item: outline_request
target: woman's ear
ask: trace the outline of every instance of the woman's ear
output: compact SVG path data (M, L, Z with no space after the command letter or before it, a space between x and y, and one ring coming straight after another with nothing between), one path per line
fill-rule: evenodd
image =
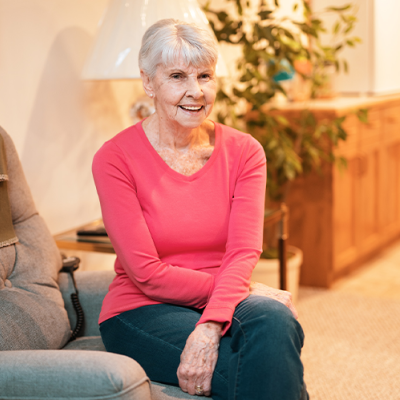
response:
M154 96L154 92L152 82L149 76L142 70L140 70L140 73L143 85L145 92L149 97L153 98Z

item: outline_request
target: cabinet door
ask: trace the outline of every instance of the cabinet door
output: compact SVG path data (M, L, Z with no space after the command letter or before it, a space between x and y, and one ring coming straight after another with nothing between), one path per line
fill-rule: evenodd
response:
M333 193L334 208L333 219L334 217L333 225L334 229L333 242L334 267L335 273L354 261L357 255L356 246L356 228L355 205L355 190L357 178L357 159L347 159L348 165L347 170L339 171L336 167L334 173L334 179L335 181Z
M381 177L382 181L382 194L384 199L384 203L380 210L380 221L382 233L388 240L395 236L400 230L400 105L398 104L384 110L383 148Z
M337 155L344 156L347 160L347 168L340 169L336 166L333 167L333 257L333 265L334 273L336 273L353 262L357 258L356 239L356 182L358 178L358 153L360 129L360 124L355 115L347 117L344 127L348 135L347 140L341 144L336 152Z
M381 110L373 110L369 112L369 123L360 125L361 129L359 152L359 156L357 157L356 170L355 202L356 206L355 212L356 224L355 240L361 256L370 252L377 248L380 242L379 235L379 208L382 198L382 187L380 179L381 176L380 171L382 163L382 154L380 150L380 143L382 139L382 127Z

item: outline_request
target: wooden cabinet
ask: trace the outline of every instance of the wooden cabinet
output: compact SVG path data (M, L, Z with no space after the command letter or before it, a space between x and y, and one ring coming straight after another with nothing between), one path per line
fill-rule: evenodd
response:
M349 135L346 141L341 144L337 152L348 159L348 168L340 171L337 166L326 166L323 176L315 174L300 178L293 183L287 203L290 209L289 244L300 247L304 253L304 261L301 273L301 283L305 285L329 287L334 280L356 268L386 246L395 239L400 237L400 96L378 97L380 98L353 99L349 98L310 102L308 106L317 118L335 117L343 115L360 108L369 108L369 124L362 124L354 114L346 118L345 127ZM288 118L304 105L294 104L279 110Z

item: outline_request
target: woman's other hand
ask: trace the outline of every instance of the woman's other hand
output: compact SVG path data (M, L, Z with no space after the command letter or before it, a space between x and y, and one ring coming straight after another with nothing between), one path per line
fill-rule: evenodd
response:
M177 373L180 388L191 395L196 395L196 387L201 386L203 391L202 395L211 396L211 382L214 370L218 357L218 350L222 329L222 323L212 322L199 324L187 339L185 347L180 358L181 362L178 368Z
M290 292L277 289L268 286L258 282L251 282L249 289L250 294L268 297L276 300L287 306L291 311L294 317L298 320L298 314L292 302L292 295Z

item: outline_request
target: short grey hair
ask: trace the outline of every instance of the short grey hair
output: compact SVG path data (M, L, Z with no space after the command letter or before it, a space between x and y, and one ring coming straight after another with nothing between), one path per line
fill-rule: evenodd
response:
M139 68L153 80L158 66L162 64L166 66L174 63L181 56L186 64L197 67L216 64L218 57L218 49L216 41L212 34L207 30L200 27L192 23L188 23L173 19L164 19L157 22L148 28L143 37L141 48L139 52Z

